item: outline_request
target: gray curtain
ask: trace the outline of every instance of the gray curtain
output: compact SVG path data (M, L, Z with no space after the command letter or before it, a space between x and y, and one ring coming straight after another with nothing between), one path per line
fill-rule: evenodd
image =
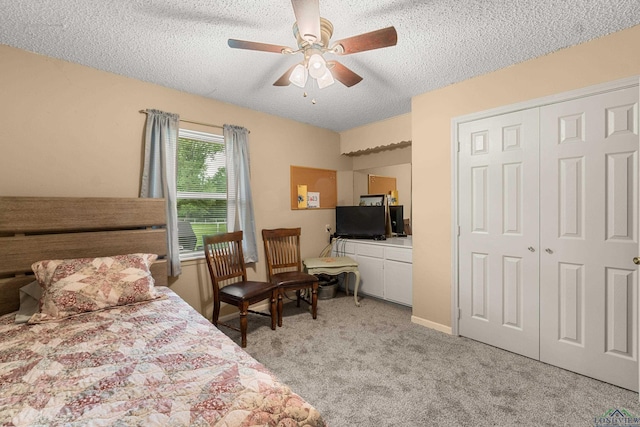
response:
M167 254L169 258L169 269L168 274L173 277L181 274L177 222L176 157L179 122L179 115L155 110L147 110L145 138L144 163L141 183L140 198L164 198L166 203L167 233Z
M248 141L248 132L246 128L225 124L223 127L226 155L227 185L227 225L228 231L243 230L243 249L245 262L258 262L258 256L252 195L250 184L250 165Z

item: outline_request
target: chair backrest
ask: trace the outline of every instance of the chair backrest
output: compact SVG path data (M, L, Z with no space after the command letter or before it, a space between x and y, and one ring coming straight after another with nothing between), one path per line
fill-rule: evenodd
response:
M203 236L204 250L208 267L211 277L214 290L214 294L219 289L221 282L237 278L246 281L247 277L242 248L243 231L240 231L213 235L207 235Z
M274 274L286 271L302 271L302 264L300 252L300 240L301 228L296 228L263 229L262 234L267 264L268 277L270 281Z

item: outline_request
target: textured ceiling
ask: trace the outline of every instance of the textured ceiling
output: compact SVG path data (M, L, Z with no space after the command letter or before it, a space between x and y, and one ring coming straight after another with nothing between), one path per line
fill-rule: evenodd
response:
M363 77L362 82L350 88L338 83L320 90L307 83L308 98L303 97L304 90L295 86L277 87L271 85L292 65L301 61L301 55L285 55L228 48L227 39L232 38L296 47L292 29L295 18L290 0L0 0L0 43L122 75L338 131L344 130L409 112L413 96L542 55L626 28L640 24L640 0L436 0L422 1L400 0L320 0L320 14L331 21L335 27L332 41L394 25L398 33L398 46L338 57L339 61Z

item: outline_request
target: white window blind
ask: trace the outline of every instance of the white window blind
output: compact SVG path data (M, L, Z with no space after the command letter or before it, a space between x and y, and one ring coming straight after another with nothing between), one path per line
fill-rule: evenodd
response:
M226 220L227 204L227 182L225 162L225 149L223 136L201 132L179 129L176 165L177 173L177 196L178 228L181 258L202 254L202 235L227 232Z

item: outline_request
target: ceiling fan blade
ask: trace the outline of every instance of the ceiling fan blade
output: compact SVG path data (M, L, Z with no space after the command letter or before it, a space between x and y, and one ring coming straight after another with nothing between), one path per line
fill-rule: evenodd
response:
M239 49L243 49L268 52L279 53L285 53L292 50L289 47L263 43L247 41L232 39L228 39L228 43L229 47Z
M295 64L289 68L280 78L273 83L274 86L287 86L291 83L290 82L289 78L294 69L298 64Z
M327 65L331 73L335 79L339 81L346 86L350 87L360 82L363 78L351 70L340 63L336 61L328 61Z
M321 40L319 3L319 0L292 0L292 4L300 37L304 40L308 41L311 43Z
M393 26L336 41L333 45L333 49L337 47L335 53L342 55L350 54L370 50L397 45L397 33L394 27Z

